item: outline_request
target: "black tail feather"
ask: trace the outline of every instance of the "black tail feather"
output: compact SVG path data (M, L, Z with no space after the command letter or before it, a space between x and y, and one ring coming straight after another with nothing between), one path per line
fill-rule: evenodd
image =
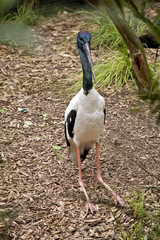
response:
M80 156L82 161L84 161L89 152L90 149L85 149L83 153L84 154L80 154L82 155Z

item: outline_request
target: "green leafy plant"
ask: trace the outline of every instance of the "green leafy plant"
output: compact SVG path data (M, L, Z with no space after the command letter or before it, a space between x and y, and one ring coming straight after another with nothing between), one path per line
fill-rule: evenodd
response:
M102 10L97 12L100 14L96 16L98 17L94 19L94 23L96 24L96 30L92 32L92 41L93 47L97 47L95 46L102 47L106 47L104 46L112 47L116 47L117 45L121 45L124 43L123 39L119 33L115 26L109 18L105 11L102 9Z
M8 211L7 211L0 209L0 239L7 239L7 235L8 223L8 219L9 215Z
M43 120L47 120L48 119L48 115L49 114L45 113L40 114L43 116Z
M119 229L121 234L121 238L124 240L145 240L143 239L150 240L158 240L160 235L160 208L158 211L152 212L150 210L150 205L149 208L145 207L146 202L152 204L152 202L149 198L149 197L146 199L145 191L143 191L141 195L137 197L136 195L133 200L129 202L130 207L132 215L132 218L131 225L127 232L123 230L123 228L120 222L120 220L115 211L112 210L112 213Z
M5 13L15 4L16 0L0 0L0 22L3 22L5 19Z
M115 48L118 46L124 47L124 41L122 37L113 23L108 16L104 8L102 7L96 10L94 16L94 17L91 18L92 24L94 23L96 26L96 28L93 28L92 35L92 41L93 47L97 46L100 47L104 47L108 46L111 48ZM145 29L145 25L144 23L140 21L132 15L128 13L127 12L126 17L127 21L136 33L137 35L141 35L144 31Z
M98 88L105 87L109 87L111 86L115 88L122 88L125 83L126 85L129 79L134 80L134 77L133 72L131 66L131 61L129 57L128 58L128 53L126 48L124 48L123 51L119 50L118 52L112 51L110 48L110 52L111 56L106 56L106 58L103 58L102 63L97 63L97 65L95 65L95 71L96 77L98 84Z
M33 1L24 0L23 4L19 4L18 2L17 7L17 11L12 14L8 14L6 17L6 19L14 21L16 21L21 24L32 25L36 25L38 20L37 14L36 16L34 9L33 11L34 3L36 1L32 0Z
M4 113L6 111L4 109L0 109L0 113Z
M27 128L33 125L33 123L31 121L27 120L25 120L24 123L23 127L26 128Z
M63 157L58 151L62 149L60 146L53 145L53 149L55 154L57 157L59 161L59 163L64 164L65 162L65 161Z

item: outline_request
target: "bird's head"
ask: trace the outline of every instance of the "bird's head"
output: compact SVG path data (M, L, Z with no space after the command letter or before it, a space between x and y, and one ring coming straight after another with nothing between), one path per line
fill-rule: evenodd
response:
M84 44L88 43L89 47L90 45L91 36L89 32L85 31L80 31L77 36L77 44L80 49L82 49Z
M94 72L93 65L91 57L90 48L90 44L91 36L89 32L85 31L80 31L77 36L77 43L79 52L82 51L86 57L88 61L92 75L95 82L96 83L95 73Z

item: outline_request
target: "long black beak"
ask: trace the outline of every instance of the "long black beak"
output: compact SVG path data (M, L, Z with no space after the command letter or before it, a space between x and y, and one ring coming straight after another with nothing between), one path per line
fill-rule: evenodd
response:
M86 56L88 60L91 70L93 78L96 84L97 84L94 71L93 67L92 58L91 60L91 55L89 47L89 45L90 44L86 43L83 45L83 49Z

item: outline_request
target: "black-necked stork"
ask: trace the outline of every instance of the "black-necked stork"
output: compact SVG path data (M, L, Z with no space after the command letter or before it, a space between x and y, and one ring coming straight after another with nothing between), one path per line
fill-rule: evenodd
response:
M152 33L149 32L145 34L140 36L139 38L142 43L144 46L144 47L157 49L158 48L160 47L160 44L157 40Z
M119 203L120 205L124 205L124 203L118 195L102 180L100 172L99 155L99 150L98 139L104 128L105 112L105 101L103 97L95 90L92 80L92 75L96 84L96 80L93 67L90 51L90 45L91 35L86 31L82 31L78 33L77 40L78 49L80 56L82 65L83 73L83 84L81 89L78 94L73 97L68 106L65 112L65 133L67 144L69 147L69 156L73 163L78 164L79 172L79 184L83 191L85 195L87 202L87 214L90 209L91 213L97 209L91 202L85 188L84 187L81 174L81 159L84 160L87 155L89 150L93 144L96 144L97 164L97 175L98 181L104 185L112 194L114 198L115 204Z
M145 48L150 48L157 49L155 57L155 64L158 57L158 54L160 46L160 44L157 40L152 33L149 32L145 34L139 37L139 38L141 42Z

